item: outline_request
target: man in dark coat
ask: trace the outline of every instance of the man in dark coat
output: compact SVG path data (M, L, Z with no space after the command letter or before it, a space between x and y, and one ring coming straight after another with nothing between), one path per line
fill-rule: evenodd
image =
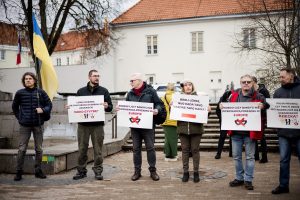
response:
M92 141L94 152L94 165L93 169L95 176L95 180L103 180L102 172L103 170L103 158L102 151L104 136L104 121L97 121L95 122L84 122L78 123L78 127L77 132L78 138L79 154L78 159L77 174L72 178L75 180L81 179L86 177L87 171L86 167L88 158L87 153L89 144L89 140L90 136ZM81 96L104 95L104 108L106 112L112 111L113 106L111 100L110 95L107 89L99 85L99 74L97 70L90 70L88 75L89 81L86 86L82 88L77 91L77 96Z
M154 181L158 181L159 177L156 171L156 154L155 150L154 145L155 132L154 131L155 125L153 124L153 129L131 128L131 133L133 144L133 151L134 173L131 178L132 182L138 180L141 176L142 154L142 140L144 140L146 148L147 154L147 158L149 166L150 176ZM126 101L153 103L154 105L153 115L156 115L163 110L164 105L153 88L145 82L144 83L142 74L138 73L135 73L131 75L130 83L133 88L127 93Z
M14 178L15 181L20 181L22 178L24 161L29 140L32 132L33 133L35 148L35 176L42 179L46 178L45 174L41 171L42 155L43 151L42 149L44 126L43 128L44 121L49 119L50 114L52 107L51 101L45 91L37 87L37 79L35 75L30 72L26 72L22 78L22 83L24 88L17 91L14 98L12 106L13 111L15 116L19 122L20 126L19 133L20 131L19 140L19 147L17 159L17 172Z
M279 139L280 160L280 164L279 185L272 191L272 195L273 194L289 193L290 164L291 155L292 149L292 144L295 144L298 154L298 158L300 162L300 130L298 129L280 128L277 132ZM283 98L300 99L300 79L296 75L295 70L287 68L280 69L280 77L281 87L276 90L272 98Z

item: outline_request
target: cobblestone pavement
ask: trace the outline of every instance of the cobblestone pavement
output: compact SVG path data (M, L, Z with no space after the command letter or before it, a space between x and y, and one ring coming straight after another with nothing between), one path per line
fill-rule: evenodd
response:
M273 195L269 192L278 184L279 160L279 153L269 153L269 163L265 164L260 164L256 161L255 172L255 177L253 183L256 188L252 191L247 191L244 187L230 188L228 182L234 179L234 167L232 158L229 158L227 152L223 153L223 157L219 160L214 159L215 152L201 152L200 170L201 180L199 183L195 183L191 180L187 183L181 183L182 171L182 165L181 161L171 162L164 161L164 156L162 152L157 152L157 167L161 180L156 182L151 180L147 168L146 154L143 151L143 165L142 178L134 182L130 180L133 171L132 156L132 152L121 152L104 159L104 181L99 181L95 180L92 170L92 163L88 165L88 177L84 179L77 181L72 180L72 176L76 173L76 170L49 176L44 180L37 179L32 175L24 175L24 179L19 182L12 181L14 174L0 174L0 199L90 199L141 199L145 200L152 199L170 199L174 200L193 199L228 199L232 200L239 199L262 199L267 200L272 199L284 199L288 200L299 199L300 195L300 166L297 157L292 156L291 167L290 194ZM190 169L192 169L192 163L190 159Z

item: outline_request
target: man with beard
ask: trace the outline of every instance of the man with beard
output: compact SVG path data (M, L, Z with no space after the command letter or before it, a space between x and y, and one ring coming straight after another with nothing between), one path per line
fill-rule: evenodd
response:
M93 170L95 174L95 179L99 180L103 180L102 172L103 170L103 160L102 149L104 137L104 121L98 121L94 122L84 122L78 123L78 128L77 132L78 140L79 153L77 170L77 174L72 178L75 180L81 179L86 177L87 171L86 167L87 163L87 158L88 160L87 153L89 144L89 140L90 136L92 141L94 152L94 165ZM99 85L99 81L100 77L98 71L93 69L94 70L90 70L88 75L89 81L86 86L82 88L77 91L77 96L82 96L103 95L104 97L104 108L106 112L110 112L113 107L111 100L110 95L107 89Z

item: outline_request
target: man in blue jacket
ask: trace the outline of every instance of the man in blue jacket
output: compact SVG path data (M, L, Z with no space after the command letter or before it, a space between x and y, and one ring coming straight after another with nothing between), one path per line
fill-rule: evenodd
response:
M280 169L279 182L279 186L272 190L272 194L289 193L289 188L290 168L290 164L292 144L294 143L296 146L299 162L300 160L300 129L296 129L280 128L277 132L279 139L280 161ZM285 98L300 99L300 79L296 75L295 70L287 68L280 69L280 77L281 87L276 90L272 98Z
M17 159L17 172L14 178L15 181L19 181L22 179L24 160L29 140L32 132L33 133L35 148L35 176L42 179L46 178L45 174L41 171L42 154L43 152L42 148L44 127L43 128L44 121L48 120L49 118L52 107L52 104L48 96L45 91L37 87L37 79L35 75L30 72L26 72L22 78L22 83L24 88L17 91L14 98L12 106L13 111L15 116L19 122L20 126L19 133L20 131L19 140L19 147Z

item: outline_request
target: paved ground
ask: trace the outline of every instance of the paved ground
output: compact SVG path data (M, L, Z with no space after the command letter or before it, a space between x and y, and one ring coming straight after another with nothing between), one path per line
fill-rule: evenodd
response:
M244 187L230 188L227 183L234 178L233 159L228 157L228 153L225 152L221 160L214 160L214 152L201 152L201 182L195 183L191 180L187 183L181 183L182 169L182 165L181 161L173 162L165 162L163 152L157 152L157 164L158 170L161 180L157 182L151 180L148 172L145 152L143 155L144 161L142 173L143 177L134 183L130 178L133 172L131 152L122 152L104 159L104 181L96 181L91 170L92 164L88 166L88 177L79 181L72 180L72 176L77 172L75 170L55 175L48 176L46 180L37 179L30 175L25 175L23 180L19 182L13 182L13 174L0 174L0 199L141 199L145 200L152 199L170 199L174 200L193 199L228 199L232 200L239 199L262 199L267 200L272 199L285 199L290 200L295 199L299 199L300 193L300 167L298 159L294 156L292 157L291 168L290 193L281 195L273 195L269 192L278 184L279 155L275 153L269 153L269 163L265 164L256 163L254 183L255 189L252 191L245 190Z

